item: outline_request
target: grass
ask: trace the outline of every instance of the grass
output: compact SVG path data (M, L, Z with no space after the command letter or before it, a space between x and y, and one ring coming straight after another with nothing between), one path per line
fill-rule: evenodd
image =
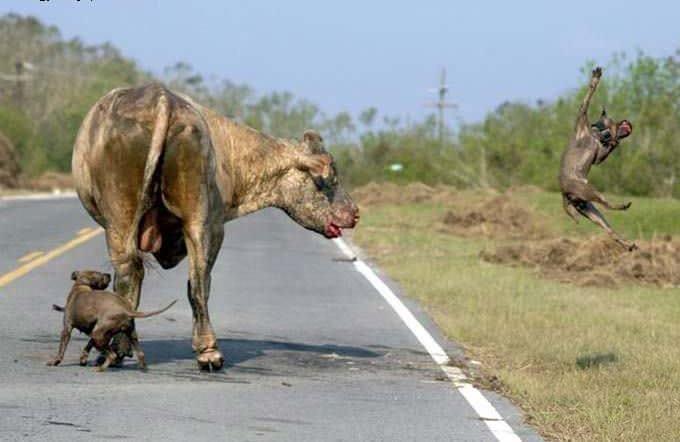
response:
M542 279L530 270L490 264L479 260L479 251L494 241L483 239L466 239L439 232L434 227L447 208L426 203L401 206L368 207L362 211L362 222L353 239L412 296L422 303L447 336L463 345L471 357L481 361L484 372L499 378L507 395L524 409L528 419L547 438L555 440L680 440L680 297L677 289L659 289L632 285L621 289L584 288ZM632 208L626 213L606 213L615 228L631 238L680 233L680 223L674 221L680 213L680 203L675 201L634 198ZM527 192L519 195L545 214L558 232L573 235L591 235L600 231L584 223L575 226L562 211L560 198L557 194Z

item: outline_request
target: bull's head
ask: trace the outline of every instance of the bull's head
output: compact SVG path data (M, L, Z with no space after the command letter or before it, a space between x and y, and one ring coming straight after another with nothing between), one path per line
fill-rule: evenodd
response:
M324 150L322 137L316 131L306 131L303 136L303 141L296 148L294 166L287 171L280 181L280 208L299 224L304 227L322 234L329 238L334 238L340 236L343 228L353 228L359 220L358 209L349 196L339 184L334 161L331 155Z

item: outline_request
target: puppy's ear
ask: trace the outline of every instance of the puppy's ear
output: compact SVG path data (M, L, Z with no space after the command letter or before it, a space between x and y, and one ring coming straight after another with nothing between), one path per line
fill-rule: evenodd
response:
M601 117L606 117L607 115L606 108L603 106L601 114Z
M111 274L107 273L105 273L104 276L105 282L105 286L104 288L108 287L111 281Z
M71 275L71 279L75 281L76 280L78 279L78 274L79 272L77 271L73 271Z

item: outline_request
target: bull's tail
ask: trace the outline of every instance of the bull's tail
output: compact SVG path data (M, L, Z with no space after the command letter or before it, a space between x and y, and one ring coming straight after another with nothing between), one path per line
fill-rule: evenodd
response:
M171 109L169 100L162 88L156 104L154 124L150 147L146 160L139 203L135 215L135 224L134 233L129 239L131 243L129 250L140 250L146 252L157 252L160 248L162 239L157 224L157 214L153 206L155 199L155 191L154 187L157 183L156 176L163 154L169 123Z
M138 311L134 312L129 312L130 317L135 318L145 318L157 315L162 313L166 311L174 305L177 301L178 300L173 300L170 304L163 308L162 309L150 312L142 312Z

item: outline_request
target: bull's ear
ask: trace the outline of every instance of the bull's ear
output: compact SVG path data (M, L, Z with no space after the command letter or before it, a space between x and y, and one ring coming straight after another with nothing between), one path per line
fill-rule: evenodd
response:
M75 281L75 279L76 281L78 277L78 273L77 271L73 271L71 275L71 279Z
M299 156L297 164L298 169L305 171L307 171L314 176L327 176L330 172L330 167L332 160L329 154L304 154Z

